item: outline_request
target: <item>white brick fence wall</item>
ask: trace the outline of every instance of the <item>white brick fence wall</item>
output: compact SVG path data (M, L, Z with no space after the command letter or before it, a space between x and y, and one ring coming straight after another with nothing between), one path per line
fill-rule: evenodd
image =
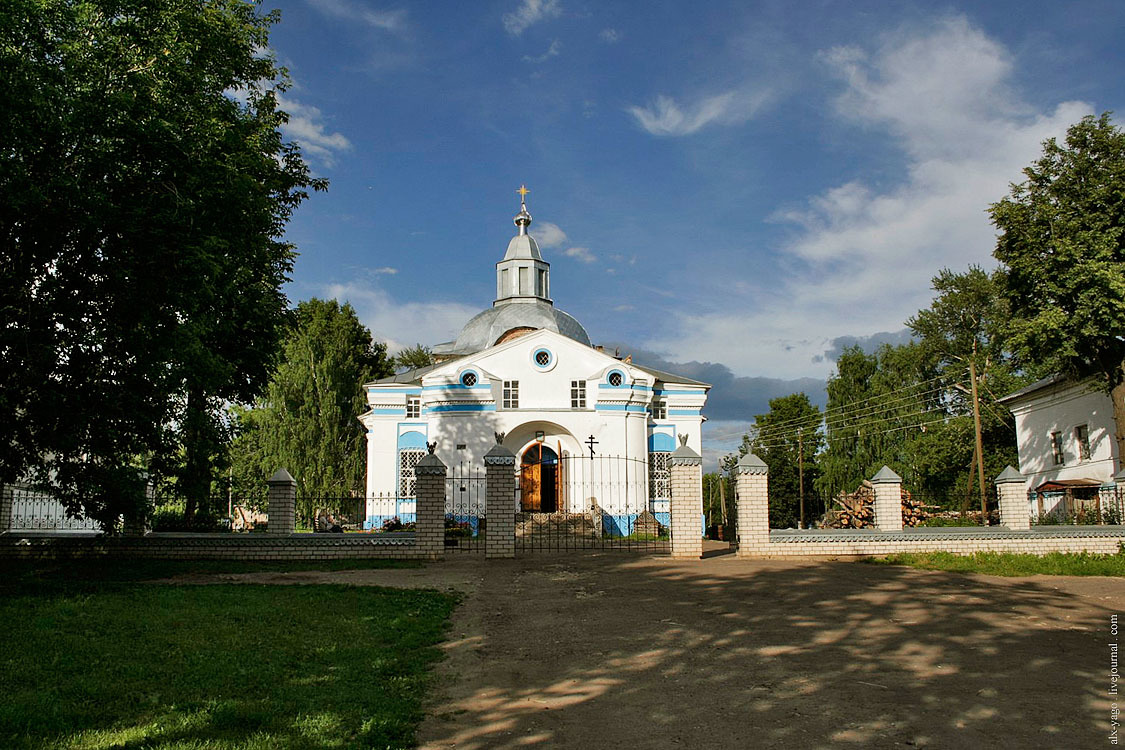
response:
M901 513L901 478L886 466L874 477L876 528L847 530L822 529L770 531L768 527L768 472L764 463L756 456L746 455L735 468L739 526L737 555L745 557L828 556L863 556L901 553L942 551L965 555L981 552L1027 553L1040 555L1055 552L1117 553L1125 541L1125 526L1046 526L1030 529L1024 477L1010 466L996 479L1001 517L1001 527L904 528Z

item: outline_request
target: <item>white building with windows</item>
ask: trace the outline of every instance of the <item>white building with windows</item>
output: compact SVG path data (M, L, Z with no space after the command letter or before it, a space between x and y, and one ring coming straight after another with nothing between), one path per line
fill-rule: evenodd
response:
M1113 406L1108 394L1091 381L1075 382L1059 376L1054 376L1039 381L998 400L1014 413L1020 472L1026 477L1033 515L1052 511L1057 504L1096 495L1100 488L1112 486L1119 462L1113 419Z
M367 430L368 526L376 526L394 515L405 521L413 520L414 468L431 444L454 478L483 465L483 457L500 436L520 464L520 508L528 513L588 513L595 510L621 534L631 533L637 516L647 511L666 524L669 489L668 458L680 439L701 454L701 426L709 385L609 355L592 343L578 320L553 306L549 265L528 229L533 219L523 201L514 221L519 230L496 267L497 295L493 305L467 322L455 341L433 347L437 364L365 384L369 410L359 417Z

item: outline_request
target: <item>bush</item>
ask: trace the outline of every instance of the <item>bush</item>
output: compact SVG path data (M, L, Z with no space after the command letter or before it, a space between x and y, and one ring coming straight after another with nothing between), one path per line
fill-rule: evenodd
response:
M385 520L381 526L380 531L384 532L403 531L412 531L416 530L416 522L403 523L396 515L395 517Z
M182 508L159 508L155 510L150 520L151 529L155 532L192 532L201 533L230 531L229 519L197 513L190 523L185 517Z

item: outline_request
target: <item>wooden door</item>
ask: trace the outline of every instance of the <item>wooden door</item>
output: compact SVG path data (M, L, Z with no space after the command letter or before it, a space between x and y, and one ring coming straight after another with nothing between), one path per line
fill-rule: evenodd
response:
M524 463L521 467L521 510L525 512L539 512L541 508L541 465L537 462L534 463Z

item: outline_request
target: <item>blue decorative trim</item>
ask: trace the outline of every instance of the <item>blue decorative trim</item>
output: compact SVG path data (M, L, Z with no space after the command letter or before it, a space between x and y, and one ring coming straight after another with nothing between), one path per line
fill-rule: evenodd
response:
M493 404L446 404L423 408L423 413L460 412L483 412L496 411L496 406Z
M543 347L539 347L534 350L531 355L531 361L534 367L540 370L549 370L555 363L555 355L550 349ZM546 353L548 356L548 362L543 365L539 364L537 358L540 352Z
M671 390L655 388L653 390L655 395L704 395L705 391L703 389L695 390Z
M702 407L697 408L668 409L668 416L700 416Z
M676 449L674 437L665 433L652 433L648 439L648 452L671 452Z
M605 383L599 384L599 388L625 389L630 387L626 373L623 370L615 368L606 373L605 378ZM615 372L621 376L621 385L615 386L610 383L610 378Z
M405 407L371 407L370 412L374 414L385 415L405 415L406 411Z
M426 450L426 437L424 433L414 430L401 433L398 437L396 446L398 450L409 449L417 449Z
M421 390L430 392L451 391L461 392L484 391L491 391L491 385L487 384L480 384L479 375L478 376L478 384L473 386L467 386L460 383L426 386Z
M625 404L598 404L594 407L596 411L608 411L615 412L619 411L635 413L645 413L647 408L643 405Z

